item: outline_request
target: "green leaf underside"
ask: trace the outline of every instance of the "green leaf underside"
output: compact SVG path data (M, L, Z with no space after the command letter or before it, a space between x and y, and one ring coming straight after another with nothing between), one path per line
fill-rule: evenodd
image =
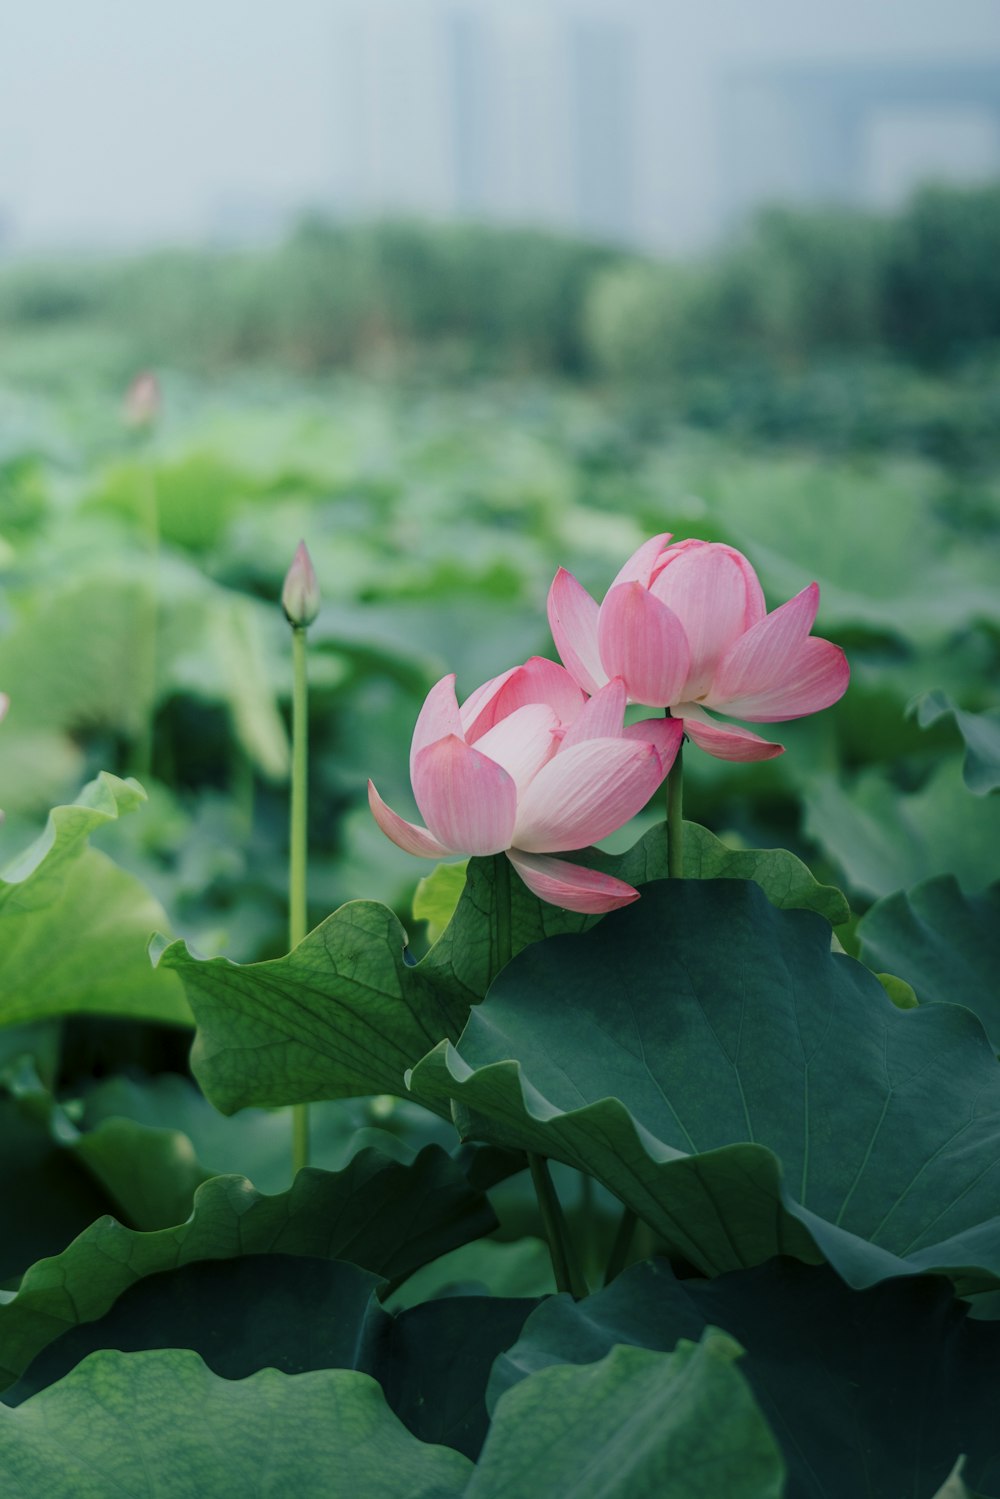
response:
M896 1009L875 977L854 960L829 951L829 928L813 913L776 910L749 882L675 881L648 886L640 903L610 915L591 933L538 945L523 953L500 976L485 1003L474 1011L457 1049L443 1042L410 1076L414 1095L437 1105L452 1099L475 1113L477 1132L499 1144L541 1152L592 1173L651 1225L671 1249L711 1274L753 1265L782 1252L810 1261L826 1257L849 1283L861 1287L891 1275L943 1269L968 1289L986 1288L1000 1272L1000 1070L978 1020L958 1005Z
M600 1362L586 1367L550 1367L517 1385L499 1401L480 1461L466 1491L466 1499L553 1499L558 1494L578 1499L734 1499L779 1499L784 1493L784 1466L777 1445L736 1364L740 1347L724 1334L709 1330L699 1344L681 1343L673 1353L659 1353L636 1347L616 1347Z
M592 1364L619 1343L669 1351L680 1338L698 1339L708 1325L726 1330L747 1350L740 1366L782 1449L789 1471L788 1499L838 1499L847 1493L892 1499L902 1493L928 1497L946 1479L959 1452L968 1453L966 1476L977 1485L1000 1491L1000 1438L995 1415L1000 1392L1000 1324L971 1321L945 1281L926 1277L891 1280L864 1292L852 1291L828 1268L779 1259L708 1282L676 1280L665 1261L632 1266L610 1287L578 1305L565 1295L549 1300L530 1315L518 1342L496 1362L487 1397L491 1405L517 1382L554 1363ZM817 1370L822 1368L822 1399L818 1398Z
M963 1004L975 1012L987 1030L995 1049L1000 1050L1000 990L996 979L1000 969L1000 884L975 897L965 895L954 878L946 875L885 898L874 905L857 924L862 958L871 967L886 968L912 985L920 1003L947 1002Z
M294 1494L300 1499L328 1499L335 1494L354 1494L369 1499L460 1499L470 1467L468 1460L449 1448L428 1446L415 1439L389 1410L378 1384L364 1373L329 1369L290 1377L268 1369L239 1382L218 1378L193 1351L176 1349L127 1354L107 1349L94 1354L61 1381L16 1409L0 1408L0 1467L10 1492L56 1499L107 1499L110 1494L140 1494L151 1499L189 1499L195 1495L237 1499Z
M181 986L173 975L151 971L145 949L149 933L167 920L161 906L135 877L116 866L104 853L87 845L91 833L141 804L145 796L139 784L104 773L86 786L75 804L54 808L42 835L0 873L0 1025L13 1025L66 1014L95 1013L188 1025L192 1019Z
M952 716L965 743L966 753L963 765L963 778L967 787L977 795L983 795L1000 788L1000 707L980 713L971 713L960 709L947 694L940 690L933 690L922 695L909 705L922 729L929 727L944 717Z
M538 1299L440 1298L392 1316L377 1299L386 1282L350 1263L280 1255L247 1255L237 1260L197 1262L146 1278L127 1289L104 1317L72 1329L43 1350L3 1399L15 1406L59 1380L93 1351L109 1347L129 1352L160 1348L188 1348L198 1353L213 1372L228 1379L242 1379L266 1367L291 1375L324 1368L353 1368L378 1380L394 1413L423 1441L444 1443L475 1459L487 1432L486 1385L494 1359L516 1339Z
M425 958L413 967L404 960L405 932L389 909L371 902L351 902L328 918L285 958L242 966L225 959L195 960L181 941L164 948L158 963L181 974L199 1029L192 1061L203 1090L222 1111L380 1092L404 1093L404 1073L442 1039L456 1040L472 1006L483 998L499 966L492 950L493 864L489 859L472 859L453 920ZM778 905L814 907L836 923L850 914L840 892L817 884L803 864L785 851L732 851L698 826L688 823L685 848L691 869L701 875L756 880ZM584 930L598 921L539 902L516 878L512 883L513 951L549 936ZM579 860L639 886L667 873L663 827L651 829L626 855L612 856L589 849Z
M10 1385L42 1349L72 1326L101 1317L135 1281L198 1260L231 1260L247 1254L275 1253L347 1260L393 1281L495 1227L496 1220L486 1199L472 1190L454 1162L438 1147L427 1147L409 1167L387 1159L374 1150L362 1150L341 1173L301 1172L289 1192L267 1198L240 1177L215 1177L197 1191L193 1215L184 1225L142 1234L106 1217L88 1227L63 1253L33 1265L25 1274L15 1298L0 1307L0 1385Z

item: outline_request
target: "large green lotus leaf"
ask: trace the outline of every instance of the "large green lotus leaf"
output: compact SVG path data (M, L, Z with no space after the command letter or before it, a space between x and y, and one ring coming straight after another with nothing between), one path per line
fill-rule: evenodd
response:
M387 1407L378 1384L367 1375L345 1370L325 1370L291 1377L269 1369L237 1382L214 1375L193 1351L176 1349L128 1354L106 1349L94 1354L61 1381L15 1409L0 1409L0 1467L12 1492L54 1499L107 1499L110 1494L139 1494L145 1499L190 1499L197 1494L219 1499L264 1499L293 1493L301 1499L327 1499L342 1492L370 1499L460 1499L470 1467L468 1460L449 1448L426 1446L411 1435Z
M965 896L954 877L944 876L879 900L857 924L862 958L869 967L898 975L912 986L920 1003L942 1001L962 1004L975 1011L986 1028L996 1049L1000 1052L1000 993L997 980L1000 973L1000 883L979 895Z
M117 1074L104 1079L83 1093L81 1123L91 1139L105 1126L130 1120L153 1135L163 1132L182 1132L208 1175L242 1174L264 1193L280 1193L289 1183L292 1119L286 1110L244 1110L229 1119L219 1114L190 1081L172 1072L149 1076ZM341 1170L360 1149L370 1146L403 1163L410 1163L423 1146L434 1143L449 1151L455 1144L453 1127L413 1101L386 1098L331 1101L310 1106L310 1164L326 1171ZM493 1182L473 1182L483 1191ZM179 1223L186 1214L170 1218L169 1223Z
M214 1372L228 1379L242 1379L268 1366L291 1375L322 1368L355 1368L379 1380L392 1411L423 1441L445 1443L475 1459L487 1432L486 1384L495 1358L517 1338L536 1300L489 1297L439 1298L393 1316L380 1305L378 1294L385 1282L350 1263L280 1255L249 1255L238 1260L197 1262L145 1279L128 1288L104 1317L70 1330L40 1353L20 1380L2 1398L14 1406L57 1381L96 1349L112 1347L124 1351L177 1347L194 1349Z
M776 1441L735 1364L740 1347L722 1332L708 1331L700 1343L683 1342L670 1354L620 1345L594 1366L550 1366L518 1384L500 1399L482 1455L466 1491L466 1499L549 1499L558 1494L576 1499L746 1499L779 1499L784 1493L784 1466Z
M454 1162L438 1147L428 1147L410 1167L386 1159L373 1150L362 1150L341 1173L302 1170L287 1193L264 1197L241 1177L216 1177L197 1191L189 1221L157 1232L136 1232L107 1217L92 1224L63 1252L29 1267L14 1298L0 1307L0 1382L10 1384L45 1345L70 1328L103 1315L129 1285L140 1279L198 1260L229 1260L248 1254L269 1253L346 1259L391 1280L399 1280L457 1246L491 1231L497 1222L486 1200L472 1189Z
M749 882L684 880L647 885L642 900L605 918L592 932L534 945L512 962L471 1016L458 1048L443 1042L412 1071L413 1093L439 1106L447 1099L470 1111L478 1137L555 1157L594 1175L650 1224L672 1250L713 1275L786 1252L805 1259L827 1257L852 1285L929 1269L950 1270L964 1286L986 1288L1000 1272L1000 1071L979 1021L959 1005L897 1009L874 976L854 959L830 951L829 926L813 912L779 911Z
M226 1114L249 1105L271 1107L294 1102L361 1094L403 1092L403 1074L440 1039L457 1039L471 1006L483 998L499 967L494 948L494 860L471 859L453 918L429 953L415 966L405 961L405 931L388 908L371 902L349 902L313 931L287 957L243 966L224 958L198 960L181 941L162 948L158 962L181 975L199 1027L192 1063L205 1094ZM783 850L733 851L700 826L686 824L685 850L691 867L701 874L755 880L778 905L810 906L834 921L846 920L848 906L838 891L818 884L802 863ZM516 877L511 882L513 951L517 952L549 935L585 930L599 919L564 911L538 900ZM583 861L638 886L666 874L666 841L661 824L619 856L588 850Z
M0 678L13 703L6 731L91 732L96 727L133 737L142 732L153 703L178 690L227 705L238 737L261 772L276 779L287 774L287 738L275 699L273 649L267 638L268 611L262 603L216 584L175 557L161 556L154 567L147 555L94 561L65 580L47 580L0 643Z
M113 1209L113 1200L75 1156L73 1150L54 1136L50 1119L29 1100L5 1088L0 1090L0 1199L3 1203L4 1225L0 1241L0 1281L9 1282L39 1258L57 1252L95 1220Z
M984 795L1000 787L1000 707L980 713L972 713L959 709L947 694L939 690L924 693L910 704L921 728L928 728L943 718L952 717L965 743L966 752L963 764L963 778L968 788L978 795Z
M1000 1324L972 1321L946 1281L929 1277L895 1279L863 1292L850 1290L828 1266L806 1266L790 1259L776 1259L748 1271L737 1271L710 1281L676 1280L664 1261L634 1265L605 1290L576 1305L567 1295L550 1299L531 1314L517 1343L497 1360L487 1396L491 1406L513 1384L554 1363L592 1364L620 1343L670 1351L680 1338L699 1339L708 1325L726 1330L746 1349L740 1367L775 1434L788 1466L788 1499L839 1499L843 1495L866 1494L872 1499L932 1498L961 1451L968 1455L967 1477L978 1486L1000 1488L1000 1436L995 1415L1000 1395Z
M87 843L89 835L146 799L138 783L103 773L86 786L74 805L54 808L42 836L0 872L0 1025L13 1025L55 1015L94 1013L183 1024L191 1022L183 990L173 975L151 972L145 950L150 931L165 922L165 914L143 885Z
M175 1129L150 1127L122 1117L103 1121L93 1130L80 1135L73 1148L77 1157L108 1194L119 1216L137 1229L149 1231L172 1227L190 1215L196 1190L211 1175L198 1160L189 1138Z
M920 791L901 793L879 770L864 771L848 792L834 776L817 777L809 786L805 800L805 829L843 868L849 887L876 898L938 875L952 873L966 889L982 888L997 878L997 848L1000 843L1000 799L971 799L961 777L958 759L944 760Z

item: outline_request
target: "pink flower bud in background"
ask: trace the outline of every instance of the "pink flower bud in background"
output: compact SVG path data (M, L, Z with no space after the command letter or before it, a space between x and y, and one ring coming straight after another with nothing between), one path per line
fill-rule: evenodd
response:
M160 385L154 373L150 371L142 371L135 376L128 387L124 402L124 418L127 425L136 429L144 429L155 425L161 413L162 401Z
M459 708L452 674L433 686L416 721L410 752L410 774L415 799L427 827L409 823L389 808L369 781L369 804L382 831L403 850L424 858L505 853L525 884L542 900L582 913L601 913L635 901L639 892L619 879L549 856L555 852L579 849L610 835L642 808L670 771L684 732L679 720L659 718L625 727L626 691L620 679L611 680L589 700L565 669L547 659L535 658L479 687Z
M316 619L320 608L320 597L317 579L305 541L300 541L284 582L281 598L283 610L290 624L297 628L306 628Z
M560 568L549 592L548 611L555 644L572 677L588 692L596 692L609 678L623 679L631 701L671 710L694 742L715 757L731 760L763 760L781 753L783 747L740 727L719 722L707 709L750 721L773 722L809 715L835 703L848 688L849 668L842 648L810 634L818 609L819 589L815 582L769 614L755 570L743 554L728 545L689 539L668 547L669 533L644 543L622 567L600 607L572 575Z

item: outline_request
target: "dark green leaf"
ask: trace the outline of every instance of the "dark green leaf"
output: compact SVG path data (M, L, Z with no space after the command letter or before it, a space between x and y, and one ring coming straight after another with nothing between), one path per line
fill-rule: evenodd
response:
M788 1499L839 1499L843 1495L865 1494L871 1499L930 1498L947 1476L959 1451L969 1453L967 1475L978 1487L1000 1485L1000 1437L995 1416L1000 1394L1000 1323L970 1321L946 1282L935 1278L896 1279L862 1292L849 1290L830 1268L779 1259L711 1281L676 1280L664 1261L633 1266L609 1288L578 1305L565 1295L548 1301L531 1314L517 1343L497 1360L487 1397L491 1406L514 1383L553 1363L593 1363L619 1343L670 1351L679 1338L698 1339L710 1325L728 1331L747 1351L740 1365L782 1449L789 1471Z
M892 1004L876 978L852 958L831 953L829 927L815 913L776 910L750 882L684 880L647 885L641 902L606 917L592 932L534 945L513 961L473 1013L457 1049L445 1042L420 1063L410 1078L415 1095L441 1105L451 1099L473 1111L480 1134L508 1147L535 1150L592 1173L639 1214L674 1252L711 1273L751 1265L780 1252L811 1260L825 1255L852 1285L928 1269L949 1270L963 1286L986 1288L1000 1272L1000 1159L996 1146L1000 1072L979 1022L962 1007L937 1005L902 1011Z
M871 967L886 968L911 984L920 1003L949 1002L965 1005L978 1015L991 1037L995 1049L1000 1050L1000 884L976 896L966 896L953 876L943 876L879 900L863 917L857 927L863 960Z
M197 960L180 941L161 949L158 964L180 973L199 1027L192 1063L205 1093L226 1114L252 1104L267 1106L376 1092L402 1093L404 1073L442 1038L456 1039L472 1005L483 998L499 966L493 949L494 867L492 859L471 859L455 915L425 959L413 967L404 960L405 932L387 907L360 901L341 907L285 958L242 966L225 959ZM803 864L785 851L732 851L696 824L686 824L686 855L697 872L735 879L753 878L778 905L814 907L836 922L850 914L839 891L817 884ZM580 916L538 901L516 877L512 882L512 931L514 952L549 935L585 930L599 918ZM663 826L652 829L623 856L590 851L583 860L637 886L667 873Z
M360 1152L340 1174L301 1171L289 1192L266 1198L241 1177L216 1177L198 1189L192 1217L180 1226L151 1233L137 1233L106 1217L93 1224L62 1253L28 1268L15 1298L0 1307L0 1378L5 1386L18 1376L41 1349L69 1328L102 1316L128 1286L141 1279L198 1260L231 1260L247 1254L272 1253L348 1260L389 1279L399 1279L457 1246L492 1230L496 1220L486 1200L472 1190L455 1164L437 1147L428 1147L410 1167L387 1160L372 1149Z
M600 1362L587 1367L549 1367L518 1384L499 1401L482 1456L465 1493L468 1499L551 1499L558 1494L580 1499L728 1499L782 1499L784 1467L777 1444L735 1363L741 1349L723 1333L708 1331L698 1345L683 1342L670 1354L623 1346L615 1348Z

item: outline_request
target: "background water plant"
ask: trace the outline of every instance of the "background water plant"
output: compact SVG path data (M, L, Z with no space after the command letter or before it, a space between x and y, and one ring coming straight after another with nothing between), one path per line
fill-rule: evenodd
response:
M3 580L0 680L11 704L0 731L0 1074L3 1302L0 1306L4 1466L30 1492L69 1496L155 1467L164 1493L183 1495L189 1473L221 1493L254 1492L265 1442L282 1481L308 1494L350 1481L359 1494L663 1493L936 1495L963 1456L968 1491L997 1496L995 1293L999 1274L995 686L1000 623L992 551L999 522L989 440L931 457L893 424L857 447L811 416L775 441L733 411L710 430L650 410L650 395L532 375L438 387L414 375L164 372L162 418L142 446L119 426L120 383L96 334L74 380L9 346L0 487ZM382 838L366 806L368 775L392 806L408 807L407 743L427 691L454 671L460 699L516 661L553 654L544 605L558 563L599 598L622 559L663 528L740 548L773 605L819 583L818 633L848 650L852 684L834 708L782 725L785 754L756 765L685 755L684 879L670 876L663 794L580 864L641 892L630 908L600 916L540 901L488 854L436 869ZM287 951L289 635L278 602L291 551L306 533L324 595L310 632L309 932ZM558 1296L528 1158L546 1159L572 1289ZM312 1167L291 1179L288 1105L310 1103ZM147 526L149 463L155 471L159 542L154 589ZM155 605L156 679L132 646ZM51 1430L82 1433L71 1450L41 1440ZM151 721L153 761L136 782Z

